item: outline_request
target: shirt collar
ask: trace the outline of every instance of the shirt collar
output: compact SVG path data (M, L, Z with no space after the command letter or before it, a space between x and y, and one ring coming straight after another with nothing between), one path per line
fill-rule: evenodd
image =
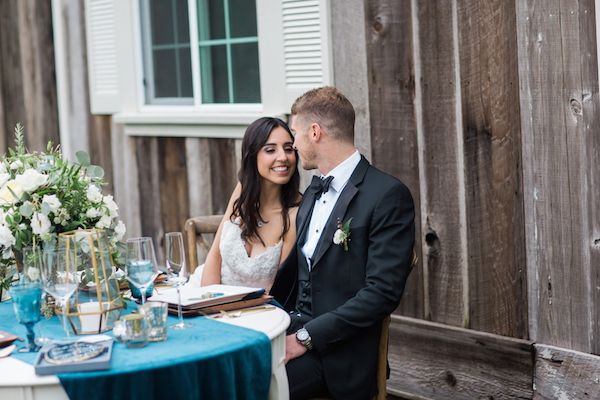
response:
M350 178L356 167L359 163L361 159L360 153L357 149L352 155L342 162L329 172L325 177L332 176L334 177L330 185L336 192L340 192L346 184Z

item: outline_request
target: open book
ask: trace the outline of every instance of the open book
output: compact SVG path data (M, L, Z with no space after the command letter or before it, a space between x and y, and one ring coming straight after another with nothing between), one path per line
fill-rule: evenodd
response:
M213 285L202 287L196 287L189 285L181 287L181 302L183 310L191 310L200 309L212 306L254 299L262 297L265 292L263 288L255 288L239 286L221 285ZM176 288L162 289L147 300L151 301L156 301L165 302L172 306L177 306L178 302L178 297Z

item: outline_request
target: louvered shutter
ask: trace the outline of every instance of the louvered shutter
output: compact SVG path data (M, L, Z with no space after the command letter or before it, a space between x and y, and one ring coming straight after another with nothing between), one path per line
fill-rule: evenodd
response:
M90 99L91 113L96 114L110 114L120 111L119 63L118 65L116 2L121 0L86 0L86 25L88 60L88 70Z
M282 11L285 79L287 104L291 105L298 96L310 89L321 86L333 84L330 59L328 0L282 0Z

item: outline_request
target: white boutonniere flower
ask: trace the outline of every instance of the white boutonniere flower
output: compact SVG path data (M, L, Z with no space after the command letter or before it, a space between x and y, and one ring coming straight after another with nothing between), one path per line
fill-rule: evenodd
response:
M349 218L347 221L342 224L340 220L338 220L338 229L334 232L333 243L337 245L343 245L344 251L348 251L348 243L350 239L350 225L353 218Z

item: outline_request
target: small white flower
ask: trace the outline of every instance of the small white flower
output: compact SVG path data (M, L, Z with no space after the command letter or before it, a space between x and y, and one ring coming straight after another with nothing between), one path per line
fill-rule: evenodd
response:
M0 186L4 185L10 178L10 174L3 172L4 173L0 173ZM4 165L3 163L0 164Z
M118 207L114 200L112 195L107 195L103 197L103 199L104 203L109 212L110 217L114 217L118 215L117 210L118 212Z
M338 245L342 243L343 243L344 239L345 239L346 235L342 229L337 229L334 234L333 240L334 244Z
M92 202L95 203L102 201L103 198L100 190L97 186L93 185L90 185L87 190L86 195L87 199Z
M26 224L22 223L21 222L18 226L19 231L20 230L24 230L28 228L27 227Z
M31 220L31 224L32 232L37 235L43 235L49 232L51 225L49 218L45 215L41 213L34 213L34 214Z
M4 184L0 190L0 205L12 205L19 201L24 191L22 185L15 180L10 180Z
M104 229L109 228L112 222L112 218L109 216L105 215L100 218L100 220L96 223L95 227L100 229Z
M9 167L10 167L11 170L16 170L24 166L20 160L16 160L12 162Z
M118 221L118 222L115 228L114 227L115 237L117 241L119 241L123 238L126 232L126 228L123 222L122 221Z
M28 192L32 192L40 187L46 183L48 179L47 175L42 174L36 170L31 168L27 168L22 174L18 174L15 179L23 188L24 191Z
M11 248L16 244L16 240L14 236L10 230L6 225L0 225L0 246L4 248L5 249Z
M101 216L101 212L96 208L92 207L93 208L88 209L86 213L86 217L89 218L96 218Z
M43 204L47 204L51 212L56 212L61 206L62 205L60 201L57 197L56 195L44 195L42 201Z

